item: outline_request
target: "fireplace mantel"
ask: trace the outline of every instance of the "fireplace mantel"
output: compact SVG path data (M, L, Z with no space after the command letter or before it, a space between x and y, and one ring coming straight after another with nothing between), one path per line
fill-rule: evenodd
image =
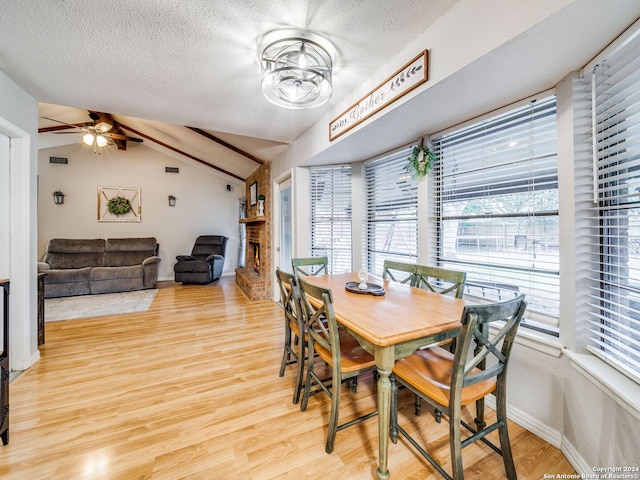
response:
M267 222L266 221L266 218L262 217L255 217L253 218L247 218L241 219L240 218L239 223L244 224L263 223Z

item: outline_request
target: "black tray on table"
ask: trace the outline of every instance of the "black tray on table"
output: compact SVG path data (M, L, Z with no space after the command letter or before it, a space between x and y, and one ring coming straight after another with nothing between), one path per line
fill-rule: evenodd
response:
M350 292L360 294L365 294L377 296L381 296L385 295L385 291L383 287L379 285L371 283L367 283L367 289L359 289L359 282L353 282L347 282L345 285L345 289Z

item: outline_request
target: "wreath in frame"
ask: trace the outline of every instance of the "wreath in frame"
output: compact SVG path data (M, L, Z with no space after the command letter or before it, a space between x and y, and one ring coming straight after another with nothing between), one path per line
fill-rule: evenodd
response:
M108 211L112 214L116 216L122 216L128 214L132 210L132 206L130 201L126 198L122 196L116 196L109 199L106 206Z
M100 186L98 189L98 222L141 222L141 189L138 187L104 187Z

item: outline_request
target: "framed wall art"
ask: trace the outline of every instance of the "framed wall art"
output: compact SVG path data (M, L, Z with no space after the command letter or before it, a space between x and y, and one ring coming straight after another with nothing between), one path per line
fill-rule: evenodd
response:
M250 186L250 206L255 206L257 203L257 182L253 182Z
M98 187L97 197L98 222L141 222L141 188L137 187Z

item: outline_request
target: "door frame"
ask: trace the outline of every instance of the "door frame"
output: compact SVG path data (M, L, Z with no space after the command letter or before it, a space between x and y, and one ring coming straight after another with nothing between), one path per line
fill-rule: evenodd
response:
M291 217L292 229L291 233L292 253L295 242L295 202L293 202L294 197L294 186L292 170L288 170L277 177L273 179L272 191L274 191L272 209L272 270L271 275L273 275L272 281L272 285L276 285L277 281L275 277L275 269L280 266L281 225L280 190L283 184L290 183L291 189L292 208ZM280 291L276 288L272 288L272 294L273 300L277 302L280 297Z

